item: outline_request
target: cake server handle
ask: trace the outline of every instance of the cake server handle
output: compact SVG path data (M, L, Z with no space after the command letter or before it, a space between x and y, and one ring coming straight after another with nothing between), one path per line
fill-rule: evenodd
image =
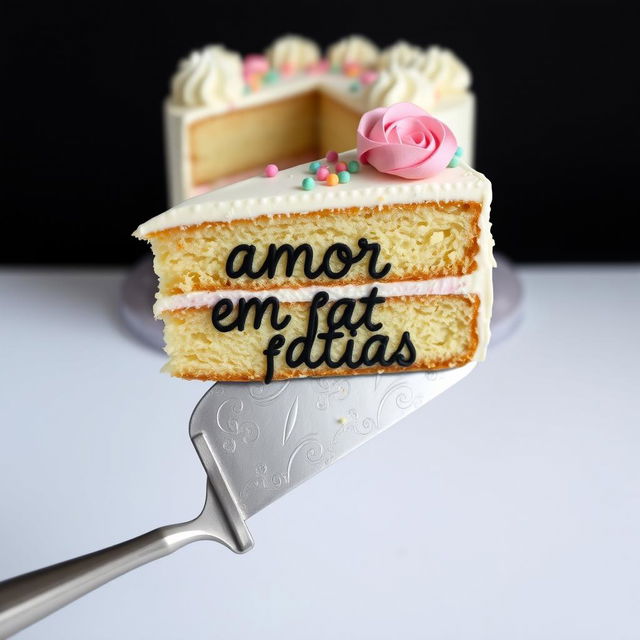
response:
M194 541L201 540L215 540L237 552L246 550L239 547L216 503L212 508L213 495L209 485L206 504L201 514L192 521L158 528L128 541L73 559L0 582L0 638L7 638L113 579L138 567L167 555Z

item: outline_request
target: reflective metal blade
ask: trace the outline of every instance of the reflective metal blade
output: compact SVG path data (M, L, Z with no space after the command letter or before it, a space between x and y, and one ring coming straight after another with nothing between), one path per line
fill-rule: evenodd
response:
M211 482L218 491L230 519L238 521L246 519L406 416L469 374L476 364L471 363L463 367L443 371L327 378L309 378L270 383L216 383L203 397L193 412L190 424L190 433Z

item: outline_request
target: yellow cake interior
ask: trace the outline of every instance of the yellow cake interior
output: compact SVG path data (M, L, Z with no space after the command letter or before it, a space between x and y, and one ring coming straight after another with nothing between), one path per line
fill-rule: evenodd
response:
M379 266L387 262L393 266L387 278L396 281L463 275L474 271L479 229L480 202L430 202L348 210L321 211L307 214L265 216L226 223L210 223L181 228L177 227L149 235L155 258L154 268L159 277L161 295L171 295L195 291L225 289L255 289L338 284L325 275L311 281L304 275L302 259L296 260L291 277L285 274L287 262L281 259L274 278L251 279L245 275L232 279L226 274L225 265L232 248L243 244L255 246L254 264L263 264L270 245L299 245L303 238L313 247L315 267L332 243L344 243L356 254L360 237L380 245ZM364 259L351 267L347 275L339 280L339 284L360 284L371 280L368 274L368 261ZM338 272L341 263L334 255L330 262L334 272Z
M239 110L235 110L198 120L188 125L188 131L192 180L193 186L201 186L275 162L282 168L294 165L308 158L322 157L329 149L343 150L355 147L355 132L361 115L323 93L316 90L285 99Z
M244 331L220 332L213 328L211 308L184 309L162 313L165 324L165 338L170 359L165 369L174 376L191 379L216 380L264 380L266 370L266 359L263 352L271 337L276 334L282 334L288 343L306 333L310 303L281 303L279 312L291 315L291 322L284 329L275 330L267 320L257 330L253 326L254 315L251 309ZM362 326L354 338L346 335L332 343L332 356L336 361L345 350L347 340L353 339L353 354L359 355L366 340L376 333L384 334L389 340L387 352L393 351L404 332L409 332L418 356L415 363L407 367L384 367L385 371L437 369L463 365L472 359L478 342L476 319L479 302L477 295L429 295L393 297L376 307L372 319L383 324L379 332L373 332ZM312 370L303 365L295 368L287 367L282 351L275 359L274 380L311 375L317 376L373 373L381 371L383 367L331 368L324 365ZM326 306L319 310L319 331L326 331ZM316 340L311 353L316 360L321 353L323 342ZM356 310L361 311L363 304L357 303Z

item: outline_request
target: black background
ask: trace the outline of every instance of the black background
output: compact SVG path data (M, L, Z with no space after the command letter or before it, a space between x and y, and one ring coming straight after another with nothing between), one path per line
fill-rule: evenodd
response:
M400 38L422 45L439 44L452 48L472 68L478 103L476 164L494 183L493 223L498 248L519 261L598 261L639 259L640 211L637 195L638 132L639 112L637 60L638 28L625 6L610 2L587 3L403 2L232 2L171 1L151 3L4 3L2 44L2 208L0 216L2 263L127 263L148 250L129 235L137 224L166 208L161 105L178 59L208 43L221 42L242 53L259 52L277 36L291 31L312 37L324 46L351 32L362 32L384 47Z

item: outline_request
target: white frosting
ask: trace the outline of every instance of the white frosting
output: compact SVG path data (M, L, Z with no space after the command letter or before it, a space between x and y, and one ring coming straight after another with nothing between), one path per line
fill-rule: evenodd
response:
M195 225L207 222L228 222L240 219L249 219L264 215L307 213L321 209L337 209L355 207L372 207L390 204L419 202L431 200L438 201L468 200L481 202L490 201L490 183L484 176L462 162L455 168L447 168L435 176L420 180L409 180L381 173L366 164L362 166L349 183L331 187L319 182L314 190L306 191L301 188L302 179L310 175L307 164L281 171L274 178L267 178L261 175L236 183L228 185L185 201L139 226L134 235L141 238L165 229ZM339 155L341 160L348 162L357 158L356 150L352 150Z
M212 106L228 107L242 97L244 84L242 73L242 61L240 55L227 49L220 45L211 45L199 51L193 51L188 58L181 60L177 73L172 77L171 88L172 101L177 105L189 107Z
M380 56L379 65L382 71L394 68L411 69L416 70L423 78L433 85L440 95L468 90L471 85L471 74L467 66L450 50L434 45L425 50L401 41L384 50Z
M409 67L394 66L380 70L377 80L369 87L367 101L369 108L384 107L400 102L411 102L428 111L432 110L436 102L435 86L425 79L423 74L417 69Z
M386 48L382 51L379 60L379 67L382 69L387 69L393 66L407 66L418 67L424 55L424 50L418 46L412 45L405 41L401 40Z
M313 64L319 61L321 56L319 47L314 41L297 35L285 35L276 40L265 52L270 64L277 69L281 69L286 66L293 72L301 71Z
M378 47L370 40L360 35L352 35L338 41L329 47L327 53L327 57L332 67L342 68L345 63L356 63L366 67L375 67L378 61L379 51Z
M429 80L434 84L440 93L456 92L468 90L471 85L472 76L469 69L452 51L436 46L431 46L425 53L424 58L421 63L421 69Z

